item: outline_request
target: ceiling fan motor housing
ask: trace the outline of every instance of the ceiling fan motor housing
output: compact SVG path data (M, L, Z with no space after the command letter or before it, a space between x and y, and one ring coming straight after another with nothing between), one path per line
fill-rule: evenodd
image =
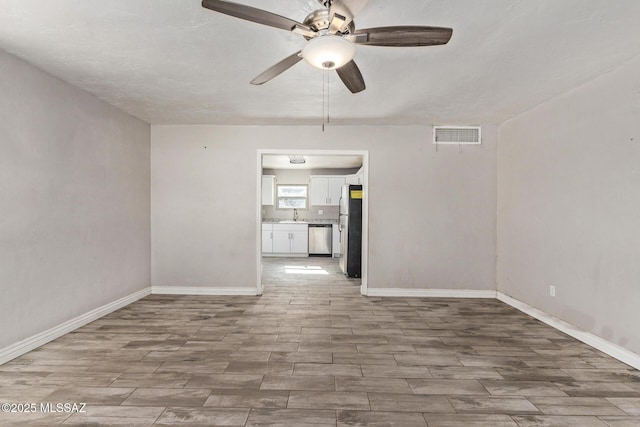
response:
M308 15L303 22L303 24L309 26L313 30L322 34L322 33L327 31L329 27L331 22L328 9L321 9L316 11L315 11ZM347 27L343 31L336 33L339 35L345 35L353 33L355 30L355 26L354 21L351 21ZM308 41L311 38L305 36Z

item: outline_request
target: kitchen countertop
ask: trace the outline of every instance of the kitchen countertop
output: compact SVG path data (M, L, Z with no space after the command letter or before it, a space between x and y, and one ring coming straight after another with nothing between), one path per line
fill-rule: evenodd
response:
M297 223L306 224L338 224L340 220L336 219L300 219ZM282 221L293 221L291 220L284 219L268 218L263 218L262 221L264 223L279 223Z

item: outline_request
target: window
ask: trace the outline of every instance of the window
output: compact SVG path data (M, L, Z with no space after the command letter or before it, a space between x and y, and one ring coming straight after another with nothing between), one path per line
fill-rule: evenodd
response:
M277 185L277 209L307 209L308 185Z

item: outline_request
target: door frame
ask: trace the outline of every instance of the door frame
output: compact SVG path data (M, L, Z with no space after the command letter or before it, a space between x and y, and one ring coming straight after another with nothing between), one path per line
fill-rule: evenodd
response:
M313 155L358 155L362 156L363 164L363 182L362 243L362 255L361 294L366 296L368 289L369 221L369 191L369 150L302 150L287 148L281 149L257 149L256 184L256 234L257 238L256 253L257 295L263 295L262 272L262 167L263 155L291 155L291 154L312 156Z

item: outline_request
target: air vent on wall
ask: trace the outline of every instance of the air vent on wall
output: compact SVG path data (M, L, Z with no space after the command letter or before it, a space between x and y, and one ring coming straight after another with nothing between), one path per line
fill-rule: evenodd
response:
M433 128L434 144L455 144L457 145L472 144L476 145L481 143L481 128L478 126L434 126Z

